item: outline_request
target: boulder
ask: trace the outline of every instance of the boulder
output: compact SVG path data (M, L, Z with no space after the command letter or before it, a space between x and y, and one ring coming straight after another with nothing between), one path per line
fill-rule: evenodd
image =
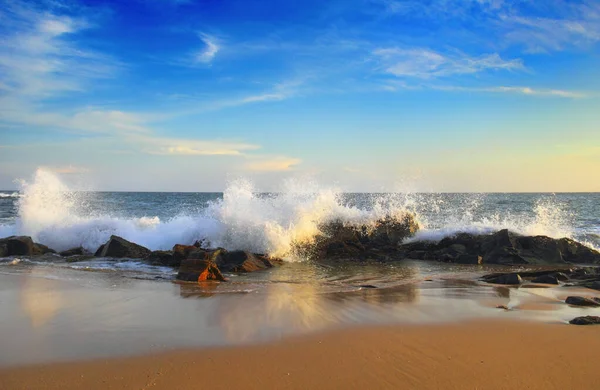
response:
M67 257L78 255L85 255L89 253L81 246L77 247L66 250L59 253L60 256Z
M209 254L219 268L226 272L240 272L245 273L268 269L281 264L283 260L269 258L260 254L255 254L244 251L228 251L221 249Z
M592 307L600 307L600 298L589 298L577 296L568 296L565 302L566 303L573 306Z
M206 259L184 259L181 263L179 271L177 275L177 280L188 281L193 281L197 282L214 280L217 281L226 281L215 263Z
M99 257L127 258L136 259L145 258L149 256L151 252L150 250L144 247L126 240L120 237L112 235L108 241L104 244L102 249L100 252Z
M557 241L560 250L564 260L570 263L589 264L600 264L600 254L599 252L568 238L563 238Z
M471 254L461 254L455 258L453 262L459 264L474 264L478 265L482 264L483 260L484 259L480 256Z
M11 236L0 240L0 257L13 256L35 256L50 253L56 253L55 251L42 244L36 243L28 236Z
M598 316L580 316L582 317L577 317L568 322L571 324L578 325L596 325L600 324L600 317Z
M105 245L106 244L102 244L96 251L94 254L95 257L100 257L104 249Z
M158 250L150 253L147 259L148 262L153 265L160 265L165 266L176 267L180 265L181 261L176 261L172 251L166 251Z

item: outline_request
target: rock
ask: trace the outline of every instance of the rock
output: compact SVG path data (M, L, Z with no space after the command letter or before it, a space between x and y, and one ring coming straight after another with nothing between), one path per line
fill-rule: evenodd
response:
M578 325L596 325L600 324L600 317L598 316L580 316L582 317L577 317L568 322L571 324Z
M481 256L469 254L461 254L455 258L454 263L461 264L475 264L479 265L482 264L483 260Z
M184 259L181 263L179 271L177 275L177 280L188 281L195 281L197 282L213 280L218 281L226 281L215 263L206 259Z
M164 251L158 250L153 252L148 256L147 260L150 264L154 265L158 265L176 267L180 265L181 261L176 261L172 251Z
M190 253L199 249L199 248L195 246L187 245L175 244L172 250L173 254L173 262L176 263L181 263L181 261L187 258L188 258Z
M89 253L81 246L79 247L73 248L60 252L59 255L64 257L68 257L78 255L85 255Z
M212 258L219 268L226 272L251 272L271 268L276 265L280 265L283 261L279 259L271 259L263 255L250 253L245 251L227 251L222 249L210 254L211 259Z
M103 250L105 246L105 244L102 244L96 251L94 254L95 257L100 257Z
M558 285L559 281L556 275L542 275L532 280L533 283L547 284L551 284Z
M563 238L558 241L558 245L564 260L571 263L586 264L600 264L600 253L588 247L573 240L567 238Z
M55 251L42 244L36 243L28 236L11 236L0 240L0 257L13 256L35 256L50 253L56 253Z
M145 258L149 256L151 252L150 250L144 247L126 240L120 237L112 235L102 249L99 256L101 257L128 258L134 259Z
M520 275L516 273L510 273L508 274L503 274L497 275L493 277L484 279L486 282L494 284L513 285L518 285L522 283L523 281Z
M566 303L573 306L594 307L600 307L600 298L589 298L577 296L570 296L566 299L565 303Z
M507 311L511 309L508 308L508 306L504 305L497 305L496 308L507 310Z
M600 281L595 281L590 284L589 288L597 290L600 290Z
M73 255L66 258L65 261L68 263L74 263L83 261L87 261L95 258L93 255L89 254L85 254L83 255Z

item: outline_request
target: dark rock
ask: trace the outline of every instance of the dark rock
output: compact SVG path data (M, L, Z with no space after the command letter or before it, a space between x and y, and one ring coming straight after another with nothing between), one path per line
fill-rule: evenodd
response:
M0 257L13 256L35 256L50 253L56 253L55 251L42 244L36 243L28 236L11 236L0 240Z
M371 289L375 289L379 287L373 285L367 284L363 285L356 286L360 288Z
M533 283L550 284L558 285L559 281L556 275L550 275L543 275L533 279L532 281Z
M105 246L105 244L102 244L96 251L94 254L95 257L100 257L102 252L103 252L103 250Z
M193 281L198 282L214 280L217 281L226 281L216 264L208 259L188 259L190 258L182 260L177 277L178 280L187 281Z
M94 256L90 254L86 254L82 255L73 255L66 258L65 261L68 263L73 263L77 262L86 261L93 259L94 259Z
M578 325L596 325L600 324L600 317L598 316L580 316L582 317L577 317L568 322L571 324Z
M557 241L558 245L564 260L571 263L588 264L600 264L600 253L586 246L568 238L563 238Z
M496 308L507 310L511 310L507 307L509 306L503 305L497 305Z
M227 251L221 249L210 254L211 257L218 266L221 269L226 272L251 272L271 268L276 265L280 265L283 260L269 258L263 255L250 253L245 251Z
M600 298L589 298L577 296L570 296L566 299L565 303L566 303L573 306L594 307L600 307Z
M159 251L154 251L148 256L147 260L150 264L154 265L158 265L176 267L180 265L181 261L175 261L172 251L165 251L157 250Z
M482 264L483 260L481 256L470 254L462 254L458 256L457 256L454 262L458 264Z
M600 281L595 281L590 284L589 288L597 290L600 290Z
M485 279L486 282L494 284L513 285L518 285L522 283L522 279L520 275L516 273L511 273L507 274L501 274L494 277Z
M199 248L195 246L177 244L175 244L172 250L173 254L173 262L176 263L181 263L181 261L187 258L188 258L190 253L199 249Z
M99 256L102 257L125 258L130 258L134 259L145 258L149 256L151 252L150 250L144 247L126 240L120 237L113 235L103 247Z
M81 246L79 247L73 248L60 252L60 256L66 257L78 255L84 255L89 253Z

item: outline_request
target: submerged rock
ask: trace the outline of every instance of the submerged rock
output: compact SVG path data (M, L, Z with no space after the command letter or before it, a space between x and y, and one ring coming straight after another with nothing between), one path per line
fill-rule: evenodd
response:
M485 276L484 279L486 282L494 284L513 285L520 285L523 281L520 275L516 273L509 273L507 274L494 274Z
M84 248L80 246L81 247L77 247L66 250L59 253L60 256L67 257L78 255L85 255L90 254Z
M592 307L600 307L600 298L591 298L576 296L568 296L565 302L566 303L573 306Z
M551 275L543 275L533 279L532 280L533 283L548 284L558 285L559 284L559 280L557 276L555 275L549 274Z
M149 256L151 252L150 250L144 247L126 240L118 236L112 235L108 241L96 252L99 257L128 258L136 259L145 258Z
M57 253L53 250L44 245L33 242L32 238L28 236L11 236L0 240L0 257L15 256L34 256L43 255L49 253Z
M577 317L568 322L571 324L578 325L599 325L600 323L600 317L598 316L580 316L582 317Z
M207 259L184 259L181 263L179 271L176 278L183 281L195 281L197 282L214 280L217 281L226 281L221 272L215 263Z

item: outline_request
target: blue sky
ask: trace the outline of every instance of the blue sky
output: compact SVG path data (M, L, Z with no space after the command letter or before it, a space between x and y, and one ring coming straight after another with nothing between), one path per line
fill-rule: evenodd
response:
M457 0L229 1L159 0L115 2L107 1L0 1L0 188L16 188L15 179L30 177L38 166L51 170L79 186L107 190L219 191L237 177L250 178L260 190L275 190L288 178L310 179L351 191L600 191L600 1Z

